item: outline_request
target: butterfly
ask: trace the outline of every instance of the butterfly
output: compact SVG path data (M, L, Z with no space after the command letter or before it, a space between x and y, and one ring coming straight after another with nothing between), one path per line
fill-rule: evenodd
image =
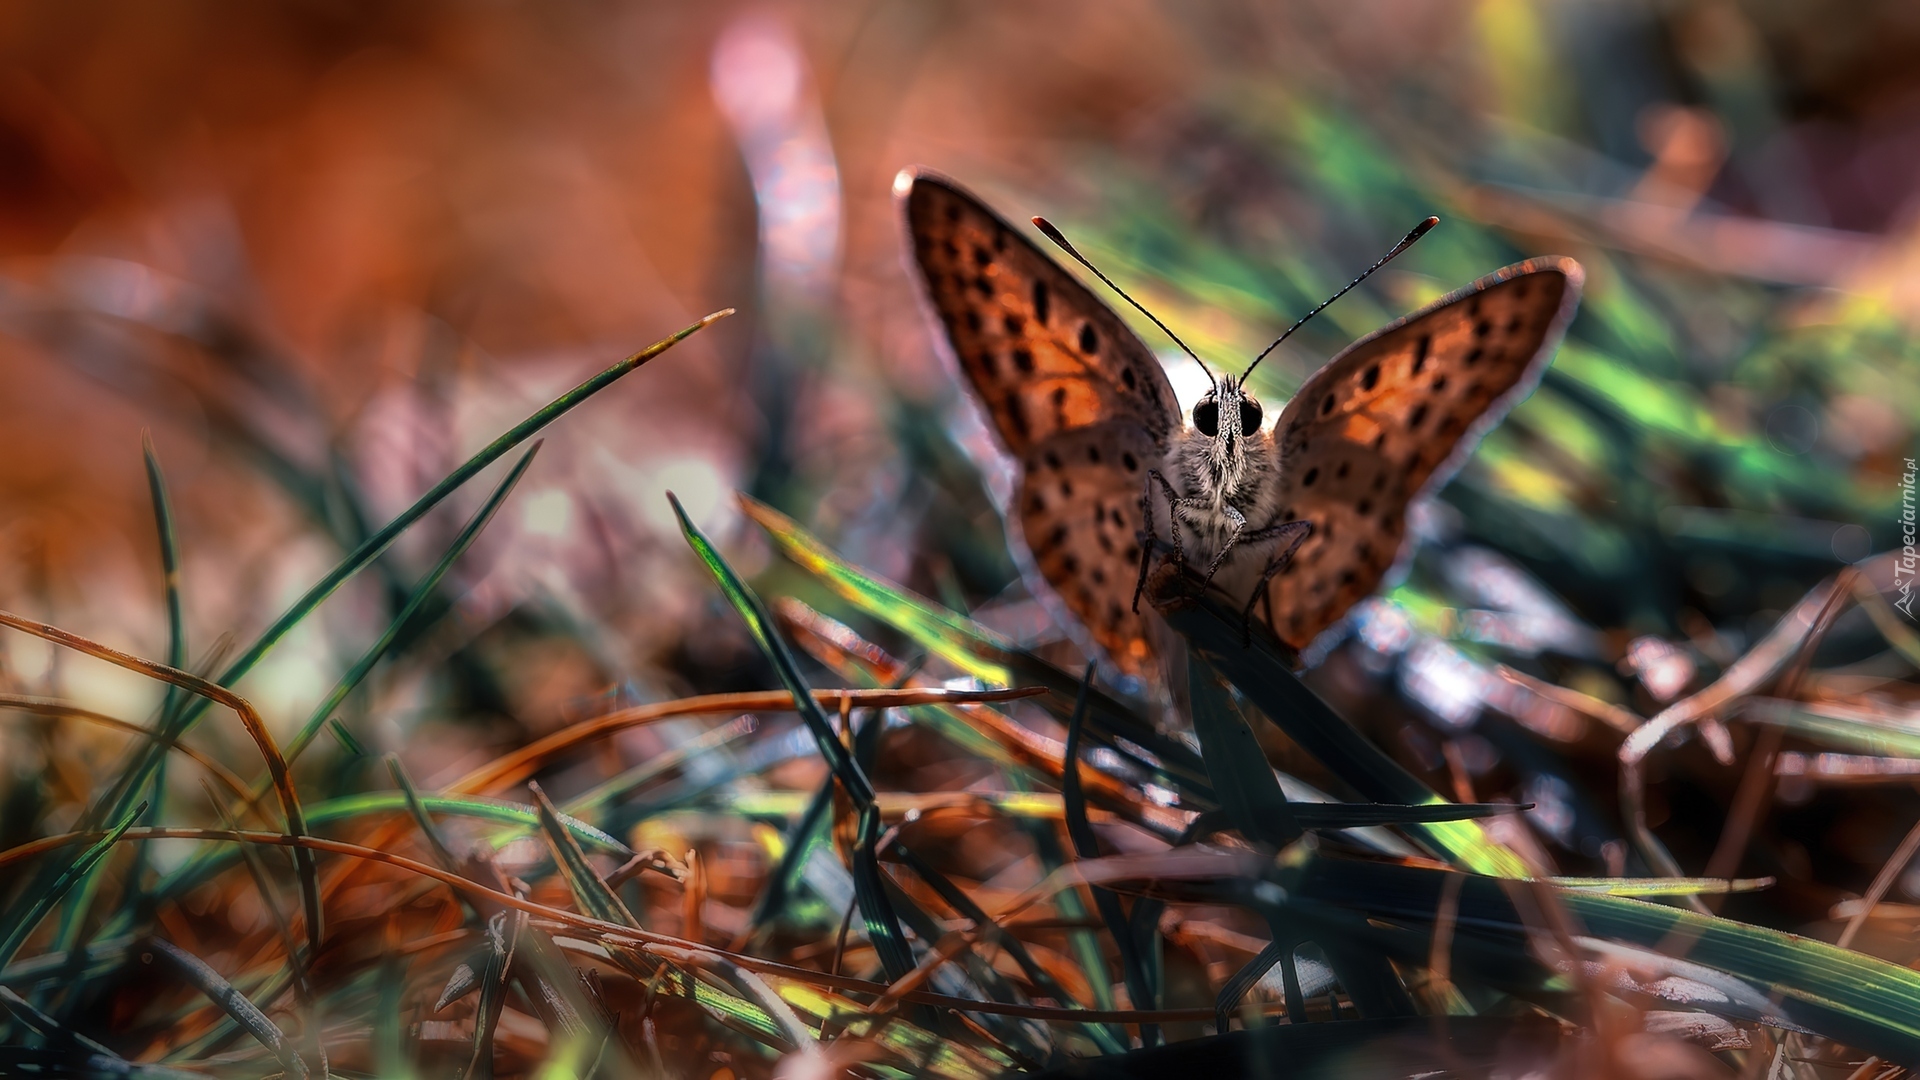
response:
M1405 555L1406 508L1421 492L1443 484L1485 432L1534 387L1577 306L1584 271L1572 259L1545 256L1506 267L1353 343L1309 377L1272 423L1241 377L1207 375L1213 386L1184 419L1162 363L1110 308L1018 230L953 181L925 169L907 169L894 182L917 272L951 352L1021 475L1010 512L1032 566L1123 671L1142 675L1154 659L1153 635L1138 602L1151 556L1162 547L1252 612L1263 603L1265 625L1286 644L1301 649L1376 588ZM1107 280L1043 219L1034 223L1067 253ZM1386 257L1396 255L1437 219L1429 219Z

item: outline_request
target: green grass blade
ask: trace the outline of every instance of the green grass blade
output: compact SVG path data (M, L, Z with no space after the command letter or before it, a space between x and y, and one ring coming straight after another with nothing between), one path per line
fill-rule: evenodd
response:
M691 522L677 498L670 491L667 496L687 541L715 579L775 669L785 687L794 695L796 708L816 742L827 765L859 810L870 806L874 797L872 785L834 732L833 725L812 695L811 688L800 675L795 659L761 601L718 552L709 539Z
M286 755L290 761L297 758L320 732L335 710L361 683L390 649L408 624L435 594L443 578L478 537L529 467L543 443L535 442L518 460L481 507L469 520L435 565L414 587L403 606L382 635L341 677L288 744Z
M1248 840L1282 849L1300 837L1303 828L1286 798L1260 744L1237 710L1215 671L1196 653L1189 658L1188 677L1193 729L1198 738L1216 797L1232 825Z
M143 431L143 457L156 523L163 576L164 599L168 618L169 639L166 662L170 667L185 668L187 661L187 646L181 597L179 587L179 555L172 506L167 485L150 434ZM166 695L169 703L183 695L178 687L170 687Z
M0 941L0 969L10 962L40 921L67 893L75 883L88 876L91 871L146 811L148 804L142 801L103 837L83 851L75 860L60 871L48 888L36 898L20 919L12 924Z
M385 758L390 773L403 796L410 814L428 842L436 862L444 869L455 873L459 873L459 863L446 844L406 771L397 753L389 753Z
M782 552L857 609L899 631L922 648L989 684L1043 685L1055 693L1038 701L1065 722L1068 703L1075 700L1081 686L1077 677L1018 648L999 635L958 614L848 563L787 517L749 498L741 497L742 510L765 530ZM1190 747L1161 733L1136 710L1096 688L1090 694L1087 734L1144 770L1157 775L1200 809L1214 805L1200 757ZM1153 758L1142 757L1133 747L1145 748Z
M1241 621L1209 600L1171 604L1161 610L1170 625L1188 639L1189 645L1304 750L1362 796L1375 802L1417 805L1441 804L1446 802L1398 764L1306 687L1265 635L1255 634L1251 645L1243 644ZM1492 840L1473 820L1415 824L1407 827L1445 855L1468 869L1505 877L1526 877L1527 868L1517 855Z
M821 580L851 604L902 632L931 652L986 683L1005 685L1012 680L1011 668L999 657L1014 650L1013 642L911 592L876 579L852 567L785 516L748 496L739 499L745 513L764 528L786 556Z
M669 500L688 541L753 634L788 690L794 695L796 706L829 768L859 813L858 844L853 857L852 874L857 898L869 936L891 980L902 978L912 971L914 962L898 917L887 894L874 849L882 830L872 784L841 741L801 675L791 652L761 601L687 516L677 498L669 493Z
M1370 803L1323 803L1291 804L1292 813L1303 829L1325 830L1439 823L1470 820L1524 811L1530 807L1524 804L1492 803L1463 804L1440 802L1421 805Z
M400 514L354 550L289 607L243 654L231 662L216 681L230 687L248 672L296 626L302 622L339 587L369 565L403 533L467 481L564 414L696 332L734 312L724 308L600 372L550 402L467 459ZM150 780L153 755L147 751L129 771L114 804L123 805ZM196 702L180 715L171 734L178 735L206 712L206 702Z
M832 805L833 779L828 777L807 803L786 842L786 847L755 906L749 928L755 934L781 916L800 882L807 863L816 848L824 841L825 828Z
M1728 975L1755 988L1754 999L1775 1003L1781 1016L1793 1024L1892 1060L1920 1060L1920 972L1812 939L1672 907L1589 891L1561 890L1557 896L1589 936L1659 951ZM1314 858L1296 873L1283 873L1279 880L1294 900L1355 924L1352 931L1364 934L1367 917L1395 922L1434 922L1449 871L1331 858ZM1529 932L1509 894L1510 883L1479 875L1467 875L1461 883L1458 917L1481 933L1502 932L1519 948ZM1405 951L1402 959L1425 963L1424 938Z

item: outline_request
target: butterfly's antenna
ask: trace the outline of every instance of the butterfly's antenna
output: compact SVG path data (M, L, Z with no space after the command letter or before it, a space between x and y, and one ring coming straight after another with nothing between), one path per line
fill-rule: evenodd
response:
M1239 379L1239 384L1243 385L1255 366L1305 323L1404 251L1440 222L1437 216L1429 216L1412 230L1380 259L1331 297L1313 309L1291 326L1253 361Z
M1211 372L1194 351L1156 316L1129 295L1072 246L1060 231L1044 218L1035 216L1032 220L1033 224L1054 243L1093 273L1111 289L1148 318L1191 358L1197 363L1215 387L1219 385Z

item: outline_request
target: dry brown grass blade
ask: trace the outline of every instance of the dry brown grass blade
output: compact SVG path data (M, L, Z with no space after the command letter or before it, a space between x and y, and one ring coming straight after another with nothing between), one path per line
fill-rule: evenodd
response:
M1599 721L1624 734L1630 734L1644 724L1645 720L1630 710L1584 693L1544 681L1504 665L1498 665L1495 670L1502 678L1525 688L1536 695Z
M620 710L572 725L476 769L447 786L447 792L478 794L510 787L528 778L551 758L583 744L626 729L673 718L700 715L792 711L795 700L787 691L759 691L703 695ZM923 689L885 690L817 690L813 697L824 707L839 708L841 700L850 700L853 708L890 708L916 705L1006 701L1043 695L1049 691L1042 687L1020 687L974 691Z
M128 654L48 624L0 610L0 625L8 626L180 688L223 705L237 714L264 758L287 820L288 831L297 836L306 835L305 818L285 760L267 727L249 701L226 688L188 672ZM301 885L309 945L317 954L323 935L323 919L316 865L311 854L296 847L294 857Z
M1847 948L1894 882L1920 849L1920 822L1916 822L1874 878L1856 912L1852 915L1836 942L1839 947Z
M8 693L0 694L0 709L10 709L58 719L72 719L114 729L162 743L170 749L181 753L199 765L237 797L243 806L258 810L258 801L246 787L245 782L220 762L175 739L169 739L162 733L116 717L83 708L58 699Z
M1837 579L1829 579L1810 591L1775 625L1768 635L1735 662L1712 684L1664 709L1628 736L1618 753L1622 810L1631 839L1658 875L1678 877L1685 874L1647 824L1643 763L1650 753L1683 727L1720 712L1730 703L1754 691L1795 657L1836 591ZM1704 912L1704 905L1696 898L1688 898L1691 905Z

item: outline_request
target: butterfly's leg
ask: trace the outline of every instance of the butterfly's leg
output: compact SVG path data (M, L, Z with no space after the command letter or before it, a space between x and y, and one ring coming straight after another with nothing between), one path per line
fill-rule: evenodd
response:
M1251 645L1250 623L1253 610L1260 598L1268 597L1268 614L1270 621L1273 616L1272 603L1268 591L1269 583L1291 560L1296 551L1312 532L1312 524L1306 521L1288 521L1258 530L1246 538L1246 542L1251 543L1292 538L1270 560L1244 607L1242 620L1243 644Z
M1139 600L1144 590L1149 574L1153 549L1158 542L1157 532L1154 526L1153 505L1154 483L1158 483L1162 489L1168 504L1172 548L1175 564L1185 564L1181 545L1178 510L1180 501L1171 485L1158 470L1149 469L1144 484L1141 504L1144 530L1142 538L1139 573L1131 609L1137 613Z
M1231 550L1240 542L1246 522L1244 515L1236 508L1229 503L1222 506L1231 526L1231 530L1227 538L1210 562L1205 573L1203 588L1209 585L1218 568Z

